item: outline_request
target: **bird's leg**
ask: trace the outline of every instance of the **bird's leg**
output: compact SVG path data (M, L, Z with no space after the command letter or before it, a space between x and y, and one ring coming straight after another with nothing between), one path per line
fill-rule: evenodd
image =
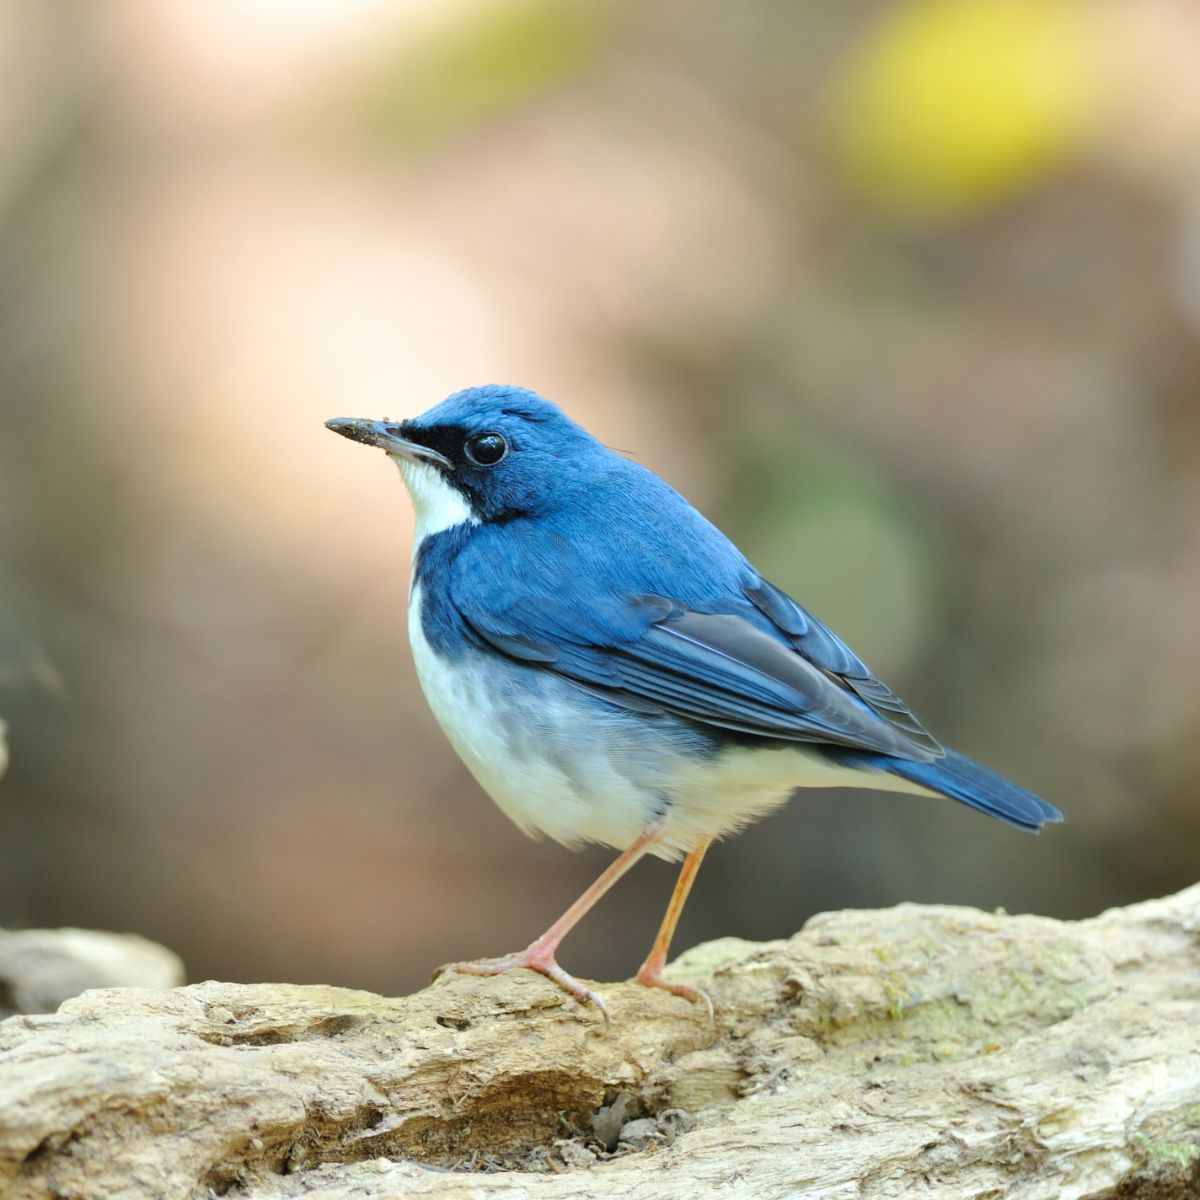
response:
M658 933L648 956L635 977L637 982L646 986L661 988L692 1001L702 1001L707 1008L710 1020L713 1016L712 1002L706 993L690 985L668 981L663 974L671 940L698 870L711 840L707 839L695 847L685 859Z
M659 819L613 861L595 881L563 914L549 929L522 951L498 958L448 964L440 968L434 977L448 971L482 975L492 975L519 968L534 970L548 977L580 1001L595 1003L607 1020L607 1008L601 996L584 985L560 967L556 960L556 951L562 940L623 875L627 873L662 835L667 820L663 817Z

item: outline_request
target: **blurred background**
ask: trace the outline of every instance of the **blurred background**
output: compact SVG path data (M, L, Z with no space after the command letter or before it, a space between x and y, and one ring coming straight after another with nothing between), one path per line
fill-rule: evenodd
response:
M329 416L411 416L463 385L503 381L530 386L679 487L746 549L758 566L846 637L944 739L1043 793L1069 821L1034 840L949 804L869 793L811 792L708 858L676 946L718 936L784 937L817 910L915 900L1079 916L1195 882L1200 867L1200 8L1180 0L840 0L835 4L525 0L115 0L102 4L0 0L0 701L12 760L0 788L0 924L137 930L182 953L192 978L319 981L395 991L419 986L438 962L516 949L546 927L611 857L525 840L471 782L425 710L405 642L411 508L393 469L321 428ZM675 869L657 862L638 868L565 945L567 969L603 979L628 976L649 948Z

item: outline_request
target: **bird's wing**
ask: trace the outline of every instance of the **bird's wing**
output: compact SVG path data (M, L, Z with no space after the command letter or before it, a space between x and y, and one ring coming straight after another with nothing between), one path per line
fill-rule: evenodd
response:
M886 704L878 708L857 686L870 693L871 682L907 717L903 707L832 634L810 618L802 631L796 614L787 616L796 633L773 629L747 597L726 598L725 606L744 611L698 611L695 607L655 593L626 597L592 579L585 590L578 574L557 591L531 586L488 588L469 576L452 581L451 600L468 629L490 647L509 657L564 677L616 704L644 712L664 712L723 729L775 739L815 742L873 751L921 762L940 756L940 748L909 732ZM836 656L847 675L823 664Z
M876 714L900 731L909 739L940 757L945 751L900 697L871 671L839 638L783 591L758 576L743 586L743 591L755 606L806 659L837 678L871 707Z

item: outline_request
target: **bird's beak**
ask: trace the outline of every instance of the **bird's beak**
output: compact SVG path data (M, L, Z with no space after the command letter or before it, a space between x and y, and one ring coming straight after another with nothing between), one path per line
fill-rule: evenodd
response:
M388 455L412 461L429 462L448 470L453 470L453 464L446 458L434 450L408 440L401 436L399 427L389 422L347 418L338 418L326 422L326 428L352 440L383 449Z

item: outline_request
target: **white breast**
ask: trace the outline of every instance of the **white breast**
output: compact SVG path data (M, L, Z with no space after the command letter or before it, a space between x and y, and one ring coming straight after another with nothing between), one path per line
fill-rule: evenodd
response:
M431 710L469 771L509 817L527 832L540 832L566 843L590 840L625 846L643 831L656 800L615 769L604 738L582 745L579 713L570 703L555 702L553 693L565 690L550 680L542 696L536 684L512 685L522 672L472 650L451 661L432 648L423 630L421 586L414 581L409 604L409 637L418 677ZM395 461L411 496L415 512L414 563L424 538L465 523L479 523L466 498L433 466L396 457Z
M578 840L579 813L572 811L571 784L563 772L535 751L530 738L516 738L512 715L477 654L471 653L452 661L435 652L425 635L422 620L422 589L414 579L409 602L409 634L416 672L431 710L469 771L509 817L528 832L543 831L563 841ZM433 465L395 457L395 461L413 501L416 523L413 554L414 564L423 539L463 524L477 524L478 519L464 496Z
M548 677L545 689L505 686L505 670L520 675L524 672L474 650L453 661L441 655L429 644L422 625L422 588L417 584L410 595L409 634L416 671L431 710L469 771L507 816L528 833L541 833L567 844L590 840L622 848L635 840L652 818L658 798L622 769L616 729L606 738L602 722L591 721L586 728L577 705L561 694L573 690Z

